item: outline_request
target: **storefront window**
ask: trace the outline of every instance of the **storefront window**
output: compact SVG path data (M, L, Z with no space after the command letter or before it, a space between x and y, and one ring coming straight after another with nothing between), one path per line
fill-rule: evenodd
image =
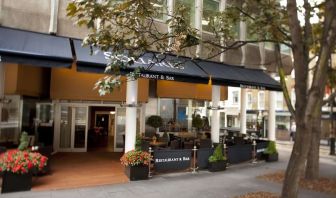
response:
M184 15L188 23L193 27L195 26L195 1L193 0L177 0L179 1L175 1L175 10L182 7L182 6L186 8L185 13L185 15Z
M1 111L2 111L1 117L0 128L0 142L3 143L3 142L7 143L11 142L12 143L17 143L20 131L20 125L19 127L20 119L20 97L18 96L5 96L6 102L3 103Z
M197 100L193 100L192 102L191 111L190 111L192 115L188 115L188 99L160 99L160 115L163 119L164 125L160 130L161 131L187 131L188 129L188 119L197 114L201 116L205 121L205 125L209 125L210 124L208 116L208 112L205 101Z
M258 109L260 110L264 110L265 108L265 92L261 91L258 93Z
M233 100L232 98L233 104L238 104L239 100L239 95L238 97L239 93L238 91L234 91L232 92Z
M252 109L252 93L247 93L247 109Z
M276 99L276 109L278 110L282 110L283 108L283 93L281 92L277 92Z
M203 3L203 8L202 25L202 29L205 31L212 32L211 27L209 25L210 18L214 16L217 11L219 11L219 1L217 0L204 0Z

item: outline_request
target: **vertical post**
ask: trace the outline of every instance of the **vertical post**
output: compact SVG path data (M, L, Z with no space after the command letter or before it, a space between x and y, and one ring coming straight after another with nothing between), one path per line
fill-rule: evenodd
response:
M216 85L212 85L212 110L211 127L211 139L213 143L219 143L219 112L218 107L220 100L220 86Z
M257 153L256 148L256 142L254 138L253 141L252 145L253 147L252 154L253 160L252 158L252 163L257 163L257 157L256 159L257 154L256 151Z
M196 165L196 156L197 148L194 144L193 150L192 148L193 152L193 162L192 173L196 173L197 168Z
M239 31L240 39L241 41L245 41L246 39L246 23L244 21L240 21L240 33ZM245 45L241 47L242 53L241 65L245 65L246 59L246 45Z
M199 38L200 37L202 37L202 22L203 4L203 0L195 0L196 5L195 6L195 27L198 31ZM198 44L196 50L196 57L200 57L202 52L201 49L201 44Z
M59 5L59 0L51 0L51 11L50 16L49 33L52 34L56 34L57 32L58 13Z
M269 95L268 99L269 97L268 116L268 139L271 141L275 141L275 124L276 118L275 114L276 100L276 92L274 91L269 91L268 93Z
M149 153L151 157L151 158L149 162L149 166L148 164L149 168L148 166L149 170L148 175L149 178L152 177L151 166L152 158L153 154L152 156L153 151L151 147L149 147Z
M174 5L174 0L167 0L167 14L168 12L167 20L171 19L173 15ZM168 51L170 51L170 49L172 46L173 42L173 38L169 38L168 40L168 44L169 48ZM168 27L168 33L171 34L172 34L173 29L172 28L169 24Z
M126 108L126 120L125 127L126 125L125 134L125 152L135 149L136 133L136 122L137 110L136 103L137 105L138 80L135 79L131 77L127 79L126 102L127 107Z
M219 9L221 12L225 10L226 4L226 0L221 0L220 3L220 7ZM220 62L225 62L226 58L225 53L221 53L220 58ZM220 42L220 43L222 47L225 46L225 42L223 37L222 35Z
M192 112L193 114L192 109L192 101L190 98L188 101L188 110L187 114L188 113L187 117L189 118L187 118L188 124L188 131L191 132L192 130Z
M241 134L245 134L247 133L246 130L246 116L247 100L247 92L245 88L241 88L241 95L240 99L241 104L240 113L240 132Z

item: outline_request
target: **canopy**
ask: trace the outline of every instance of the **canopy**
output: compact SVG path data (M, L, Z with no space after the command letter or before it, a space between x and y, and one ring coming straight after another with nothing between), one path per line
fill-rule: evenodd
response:
M70 67L73 61L72 53L69 39L64 37L60 37L46 34L39 33L20 30L2 27L0 27L0 61L5 62L25 64L37 66L48 67Z
M279 83L272 78L262 70L250 69L239 66L230 65L222 63L197 59L193 59L169 54L160 54L153 52L148 52L141 57L127 70L123 70L123 72L128 72L138 67L142 68L141 77L150 79L200 83L208 83L211 78L211 80L213 85L221 85L239 87L262 89L281 91L282 89ZM103 73L108 62L108 60L111 54L108 52L102 52L93 48L94 55L90 55L91 51L89 47L81 47L81 40L74 40L74 46L77 59L77 70L87 72ZM117 57L123 61L127 62L130 58L125 55Z

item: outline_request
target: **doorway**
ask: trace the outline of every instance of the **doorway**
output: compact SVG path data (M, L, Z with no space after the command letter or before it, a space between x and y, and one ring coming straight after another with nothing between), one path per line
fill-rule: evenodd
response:
M87 148L87 128L88 108L85 106L66 104L60 104L58 111L61 113L57 114L59 122L56 126L56 130L60 133L56 133L58 137L57 138L58 150L62 152L86 152Z
M89 108L90 116L89 122L90 122L88 134L88 151L104 151L113 152L115 151L114 147L115 127L115 120L116 108L114 107L91 106L90 106Z

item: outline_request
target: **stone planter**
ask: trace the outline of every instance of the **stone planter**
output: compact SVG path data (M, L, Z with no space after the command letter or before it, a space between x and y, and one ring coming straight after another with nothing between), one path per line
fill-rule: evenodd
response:
M148 179L149 169L150 168L146 165L139 165L137 166L129 166L125 167L125 170L126 174L131 181L144 180Z
M266 162L273 162L278 161L278 153L274 153L272 154L266 154L265 158L266 156Z
M31 190L32 184L32 173L24 174L18 174L10 172L4 172L3 175L3 179L1 193L15 192L22 191L27 191Z
M221 161L213 162L209 162L208 166L208 170L211 172L215 172L222 171L226 170L226 167L227 161L225 160Z

